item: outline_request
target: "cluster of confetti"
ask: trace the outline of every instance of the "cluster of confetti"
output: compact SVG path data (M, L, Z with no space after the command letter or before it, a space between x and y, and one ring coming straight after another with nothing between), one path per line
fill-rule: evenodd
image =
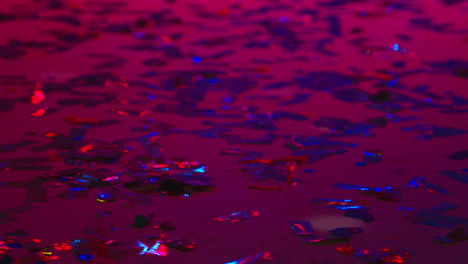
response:
M468 28L466 22L468 3L463 0L361 0L332 0L314 1L292 0L232 0L219 2L175 0L140 1L132 0L27 0L19 2L10 0L0 3L0 66L0 264L88 263L101 264L136 263L210 263L239 264L282 263L298 264L377 263L463 263L459 246L468 242L468 217L466 208L468 112Z

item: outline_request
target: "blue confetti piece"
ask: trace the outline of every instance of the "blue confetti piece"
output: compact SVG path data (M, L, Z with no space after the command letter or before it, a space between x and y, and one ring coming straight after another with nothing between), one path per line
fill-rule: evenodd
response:
M406 211L410 212L414 211L414 208L410 207L405 207L401 206L403 207L398 207L397 209L402 211Z
M18 243L10 243L12 244L7 244L6 247L12 249L16 248L16 249L20 248L24 248L22 247L24 246Z
M397 34L396 37L401 40L405 41L409 41L413 39L411 36L403 34Z
M460 129L457 129L449 127L440 127L433 125L424 124L420 124L410 127L405 127L401 128L401 131L406 132L411 131L415 131L419 133L421 135L416 136L415 138L423 140L429 140L435 138L443 138L461 135L466 134L468 133L468 131Z
M441 32L448 31L451 25L450 23L440 24L435 24L432 22L432 18L415 18L409 20L410 24L414 25L414 26L426 29L432 30L437 32Z
M81 179L76 179L75 181L89 183L90 181L89 180Z
M464 106L468 105L468 99L458 95L456 95L452 92L446 92L446 94L456 105L460 106Z
M382 159L382 152L379 150L366 150L368 151L364 151L364 162L367 163L372 163L376 164L377 163L381 163Z
M468 184L468 173L460 173L455 171L449 170L445 170L447 171L441 171L440 173L457 181L463 183Z
M113 196L110 193L106 192L102 192L97 194L97 197L99 200L108 202L112 200L113 200Z
M349 199L345 200L334 199L322 198L317 198L319 199L315 199L311 200L311 203L316 204L322 205L328 208L339 209L339 210L358 209L366 209L368 210L370 208L365 207L358 201L354 201Z
M391 114L386 114L385 117L386 118L390 120L394 123L397 123L406 122L419 120L421 118L414 116L408 116L404 117L398 116Z
M374 190L377 188L363 186L351 184L337 183L334 186L334 187L343 189L352 190L370 191Z
M453 242L453 240L447 237L443 236L435 236L434 239L438 241L437 242L444 244L454 243Z
M320 6L325 7L331 7L343 5L349 4L352 1L350 0L332 0L328 1L323 1L316 3Z
M309 119L307 116L302 115L294 113L282 111L272 112L272 118L275 119L290 119L296 121L305 121Z
M357 234L361 234L363 233L363 229L358 227L344 227L340 228L337 228L329 231L331 235L341 237L350 237L353 235Z
M81 191L87 188L84 187L73 187L69 189L69 191L76 192Z
M88 261L94 259L94 256L89 254L81 254L77 256L77 258L84 261Z
M444 202L437 206L435 206L429 209L429 211L441 213L458 208L460 207L458 206L450 203Z
M450 194L451 192L441 187L434 184L430 183L425 180L420 180L419 182L420 186L425 188L432 192L435 192L442 195Z
M413 223L422 224L442 228L454 228L460 225L468 225L468 218L456 217L441 214L437 212L433 212L429 210L422 210L405 218L405 220Z
M401 199L401 192L397 189L390 187L377 188L375 187L369 187L351 184L336 183L334 187L343 189L352 190L358 190L362 192L362 194L363 194L375 197L380 200L387 201L391 201L393 202L402 200Z
M266 252L261 252L256 254L250 255L240 259L233 261L222 263L225 264L249 264L262 263L266 261L271 260L273 259L270 254L271 253L264 251Z
M341 22L339 17L335 16L332 16L327 18L329 23L329 33L334 36L340 36L342 35Z
M440 110L440 113L445 114L453 114L468 113L468 109L443 109L445 110Z
M430 86L421 85L414 87L413 91L425 96L427 96L426 101L427 99L432 100L441 100L445 99L444 97L434 93L430 91L428 91L429 87Z
M468 157L468 150L461 150L463 151L459 151L454 153L447 157L449 159L461 161L467 159Z

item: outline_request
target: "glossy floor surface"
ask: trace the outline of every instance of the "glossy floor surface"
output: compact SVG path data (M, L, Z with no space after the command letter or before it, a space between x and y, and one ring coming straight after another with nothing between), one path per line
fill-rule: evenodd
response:
M324 0L320 1L185 1L134 0L112 1L9 0L0 2L0 257L0 263L17 263L178 264L307 264L406 263L417 264L466 263L468 212L468 4L463 1L407 0L385 1Z

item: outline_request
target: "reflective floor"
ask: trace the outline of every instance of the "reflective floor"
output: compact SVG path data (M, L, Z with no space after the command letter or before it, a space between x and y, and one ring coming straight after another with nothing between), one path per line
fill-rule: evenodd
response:
M453 0L348 1L344 0L303 1L191 1L129 0L117 1L3 0L0 9L0 263L29 264L50 263L142 264L146 263L197 264L306 264L409 263L414 264L463 263L468 239L467 185L468 181L468 2Z

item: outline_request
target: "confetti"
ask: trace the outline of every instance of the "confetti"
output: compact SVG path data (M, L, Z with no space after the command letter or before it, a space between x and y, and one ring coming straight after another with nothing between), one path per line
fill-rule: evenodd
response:
M464 160L468 158L468 150L461 150L463 151L459 151L452 154L447 157L449 159L456 160L460 160L460 161Z
M382 152L379 150L368 150L364 151L364 162L367 163L381 163L382 156Z
M464 172L459 172L448 170L440 172L440 173L457 181L463 183L468 183L468 173Z
M346 246L341 246L336 248L337 251L343 254L348 256L352 256L362 261L367 262L393 263L404 263L412 259L414 254L412 252L405 250L379 249L377 250L361 248L357 248L352 246L344 245Z
M437 236L435 237L436 241L442 244L452 244L462 242L468 240L468 231L466 226L461 226L456 228L444 236Z
M415 138L423 140L429 140L434 138L443 137L441 138L462 135L467 133L468 132L464 130L447 127L440 127L432 125L428 125L426 124L424 125L417 125L410 127L401 128L401 130L405 132L410 131L417 131L420 135L416 136Z
M354 201L349 199L347 200L332 199L324 198L318 198L316 199L311 200L311 204L316 204L330 208L338 209L343 210L354 209L365 208L365 205L367 205L367 203L362 201Z
M188 252L194 250L197 246L197 244L193 242L189 242L183 239L176 237L172 237L164 235L159 235L161 236L149 236L148 238L153 241L157 241L167 247L173 249L183 252Z
M363 194L375 197L379 199L379 200L388 201L400 201L401 199L401 192L397 189L390 187L377 188L375 187L369 187L351 184L336 183L334 187L343 189L354 190L358 190Z
M340 263L340 252L367 263L386 263L427 262L429 251L434 262L453 262L464 257L458 247L467 241L463 183L468 183L468 168L461 165L468 156L465 146L467 130L463 117L468 111L468 97L463 85L468 76L468 58L463 50L468 43L468 32L461 19L466 16L466 0L421 1L381 1L323 0L297 4L290 0L265 1L254 5L245 0L232 0L216 7L206 1L191 3L167 0L160 6L148 0L145 4L127 0L87 1L40 0L18 3L6 0L0 13L0 25L6 29L0 49L4 73L0 77L1 142L0 147L0 197L8 206L0 209L0 224L16 228L0 233L0 263L47 263L57 261L104 264L156 262L231 263ZM420 244L418 253L399 248L364 248L346 244L372 228L373 236L364 236L358 243ZM311 258L306 254L292 254L302 247L321 246L326 251L338 243L338 251L324 259L321 253ZM449 230L434 233L432 239L415 228L408 237L403 226L413 223ZM244 223L263 227L255 229L257 239L251 239L244 224L222 225L260 217ZM63 240L32 237L37 230L64 235ZM268 245L261 239L269 234L278 234L289 229L294 238L269 235ZM441 254L441 245L452 247L451 254ZM221 206L228 215L216 217ZM92 221L81 230L83 218ZM197 254L199 246L211 254ZM44 219L48 221L21 221L27 219ZM411 175L419 165L421 171Z
M262 263L268 261L274 260L274 258L270 253L265 251L266 252L262 252L255 254L250 255L234 261L228 262L223 263L225 264L250 264L255 264Z
M290 223L292 231L294 232L296 236L308 236L313 235L314 231L310 222L304 221L293 221Z
M228 222L233 223L249 219L257 217L262 215L263 214L257 211L245 211L241 212L233 213L227 216L225 216L214 218L215 221L222 222Z
M424 177L414 177L411 182L407 184L404 186L411 188L416 188L423 187L423 188L428 190L429 192L441 194L447 194L451 193L451 192L441 187L428 182L427 181Z
M329 231L329 234L325 237L318 237L314 235L314 231L310 222L306 221L292 221L290 224L291 228L295 235L301 237L302 244L326 244L347 241L349 241L354 234L360 234L364 231L360 228L356 228L352 227L347 228L343 227L344 228L339 228Z
M450 216L442 213L448 210L455 209L451 206L449 207L443 206L442 209L439 207L428 209L422 209L418 210L413 214L406 217L405 220L406 221L417 224L421 224L438 227L445 228L454 228L460 225L468 225L468 218L456 217Z

